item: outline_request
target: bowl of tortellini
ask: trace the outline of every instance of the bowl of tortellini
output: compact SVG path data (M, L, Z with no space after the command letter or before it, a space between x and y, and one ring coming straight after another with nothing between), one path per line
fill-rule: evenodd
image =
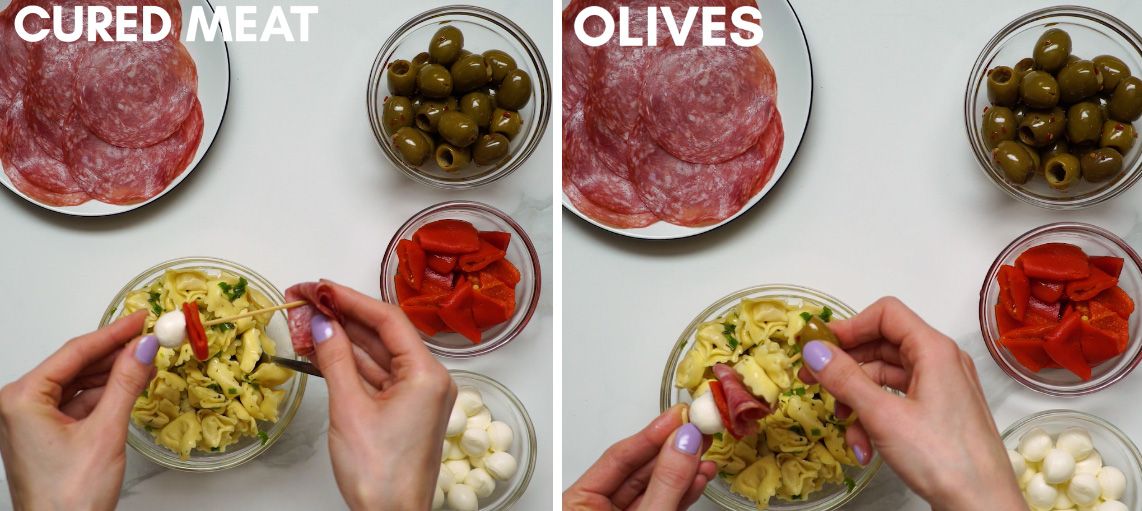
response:
M842 508L869 484L882 464L878 455L862 467L845 441L845 430L856 417L838 418L835 414L836 399L817 384L807 385L796 376L802 364L800 334L835 318L846 318L855 314L852 308L824 293L796 285L759 285L726 295L699 313L681 333L670 354L661 382L660 407L663 411L678 403L688 403L708 392L716 378L712 369L716 363L731 366L751 393L768 404L773 411L759 422L759 432L736 438L727 431L714 434L710 446L702 458L717 463L719 475L706 486L705 496L727 510L825 511Z
M260 455L281 437L300 406L307 378L271 361L270 356L301 359L293 353L284 311L269 312L205 328L210 358L200 362L187 342L176 348L160 347L155 359L156 373L132 408L127 443L152 461L163 466L184 471L209 472L235 467ZM183 303L195 302L202 321L232 317L284 303L284 296L267 280L246 267L220 259L197 257L167 261L148 269L127 283L112 301L101 322L102 327L120 317L141 310L147 310L146 331L150 333L158 317L166 312L182 310Z

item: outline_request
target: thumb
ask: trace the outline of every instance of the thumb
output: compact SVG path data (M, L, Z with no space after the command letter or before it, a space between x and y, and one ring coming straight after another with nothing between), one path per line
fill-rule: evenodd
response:
M802 348L802 355L806 365L820 384L840 402L847 405L862 416L867 416L882 408L895 397L886 392L878 385L872 381L857 362L845 352L832 344L818 341L811 341Z
M703 440L703 436L696 426L691 423L687 423L678 428L662 447L655 461L655 466L646 490L641 500L640 509L657 510L677 510L693 484L699 470Z
M126 433L126 425L135 401L148 385L154 370L153 361L160 345L157 338L154 334L141 337L127 346L119 355L113 365L101 398L90 416L94 421L108 425L110 431L121 432L124 437Z
M356 399L367 397L356 364L351 343L341 325L335 321L321 314L315 314L310 322L316 353L314 360L325 380L329 392L331 407L335 401Z

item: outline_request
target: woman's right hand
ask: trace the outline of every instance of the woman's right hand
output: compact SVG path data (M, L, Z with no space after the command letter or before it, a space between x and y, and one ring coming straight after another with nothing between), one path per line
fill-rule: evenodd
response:
M352 509L424 510L430 508L437 479L446 424L458 391L448 372L429 352L415 329L398 307L379 301L342 286L329 282L342 322L317 314L311 324L316 350L313 360L323 373L329 392L329 447L335 477L342 495Z
M950 339L928 325L896 298L883 298L853 318L829 324L842 346L814 341L803 346L804 368L799 376L808 383L816 381L859 416L857 424L847 430L846 439L862 463L868 463L874 446L905 483L939 511L987 509L1021 510L1027 509L1018 487L1011 466L988 407L972 360ZM884 385L907 394L903 397L884 391ZM838 415L846 415L847 410L837 410Z

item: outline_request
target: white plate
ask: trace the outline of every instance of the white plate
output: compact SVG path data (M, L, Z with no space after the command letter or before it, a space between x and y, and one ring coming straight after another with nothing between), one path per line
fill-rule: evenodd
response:
M597 227L625 236L644 239L677 239L704 233L730 222L747 211L760 201L776 184L785 172L795 155L803 137L810 115L813 82L810 53L803 29L793 7L785 0L758 0L764 34L761 47L774 68L778 84L778 109L781 113L785 137L781 155L771 178L762 190L748 201L738 212L719 223L701 227L689 227L676 225L661 221L644 228L624 229L607 226L596 221L581 212L563 195L563 206Z
M209 150L219 130L226 110L229 92L230 71L228 49L225 41L220 36L213 41L197 40L192 42L182 41L197 66L198 80L198 94L202 109L204 124L202 137L193 160L162 192L145 201L128 205L109 204L93 199L81 205L60 207L44 204L26 195L14 187L6 174L0 171L0 183L19 196L43 208L73 216L106 216L130 211L155 201L169 192L183 181L198 164ZM180 0L183 13L183 27L182 34L186 35L191 9L198 5L208 14L214 11L208 0ZM11 0L0 0L0 10L8 5Z

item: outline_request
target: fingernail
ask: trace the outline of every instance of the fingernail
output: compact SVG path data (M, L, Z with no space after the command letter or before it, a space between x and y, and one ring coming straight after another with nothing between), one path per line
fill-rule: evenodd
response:
M325 316L321 314L315 314L311 321L311 331L315 342L320 343L329 339L333 334L333 329L331 321Z
M842 403L836 403L835 408L835 412L834 414L838 419L843 420L847 419L852 413L852 409L846 405Z
M143 337L137 345L135 351L135 357L140 362L148 365L152 363L157 353L159 346L158 339L154 334Z
M802 351L803 357L807 365L815 372L822 370L832 359L832 353L828 346L819 341L811 341L805 345Z
M687 423L678 429L675 435L674 446L678 451L692 455L697 453L702 443L702 435L698 428L693 423Z
M867 454L864 449L864 448L858 445L853 445L852 449L856 457L859 464L863 466L868 463Z

